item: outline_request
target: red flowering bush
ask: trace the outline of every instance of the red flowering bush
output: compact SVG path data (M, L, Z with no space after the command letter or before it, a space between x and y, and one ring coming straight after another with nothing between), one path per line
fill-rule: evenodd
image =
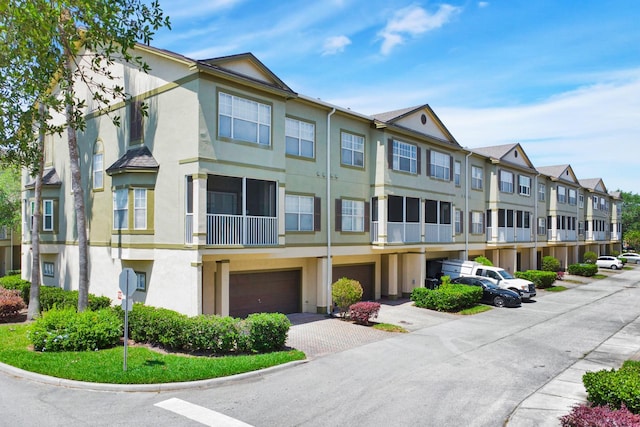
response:
M13 316L26 307L19 290L10 290L0 287L0 318L5 317Z
M561 426L564 427L608 427L612 426L621 427L635 427L640 426L640 415L631 413L624 405L618 411L607 406L593 406L579 405L574 407L570 413L560 418Z
M354 321L359 324L368 325L371 319L377 318L380 308L380 303L372 302L358 302L349 306L349 317Z

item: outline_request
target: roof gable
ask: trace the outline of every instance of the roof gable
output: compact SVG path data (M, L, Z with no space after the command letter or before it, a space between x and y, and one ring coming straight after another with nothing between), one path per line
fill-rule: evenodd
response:
M415 107L411 107L373 115L374 121L378 128L393 126L413 131L443 141L453 144L459 147L458 143L442 122L433 111L428 104Z
M535 170L534 166L519 143L512 144L508 144L495 146L484 147L472 149L473 152L489 158L493 163L500 163L504 162L524 168Z
M592 191L595 191L603 193L608 193L608 192L604 183L601 178L592 178L590 179L582 179L579 181L582 186Z
M125 154L110 166L106 171L108 175L127 172L155 172L159 169L159 165L149 150L146 146L140 147L128 150Z
M578 185L580 184L571 166L569 165L557 165L553 166L549 166L536 168L539 172L552 178L555 180L559 180L568 182L574 184Z
M241 77L289 92L294 93L285 83L251 53L240 54L198 61L199 64L205 67L225 72L236 76Z

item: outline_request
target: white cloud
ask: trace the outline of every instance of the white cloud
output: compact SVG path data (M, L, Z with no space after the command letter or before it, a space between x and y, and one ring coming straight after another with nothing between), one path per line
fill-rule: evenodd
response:
M479 3L478 1L478 7L480 8L484 8L489 6L489 2L484 1L480 1Z
M430 14L424 9L418 6L410 6L397 11L379 35L383 40L381 48L381 53L385 55L389 54L394 47L404 42L406 36L417 36L421 34L441 27L450 21L455 15L461 11L461 8L452 6L447 4L442 4L435 14Z
M327 38L324 43L322 55L330 55L343 52L346 47L351 44L351 40L347 37L343 35L337 36Z
M200 18L208 14L222 10L233 8L246 0L209 0L202 2L168 2L168 5L164 9L165 14L172 18L178 18L182 19L187 18Z

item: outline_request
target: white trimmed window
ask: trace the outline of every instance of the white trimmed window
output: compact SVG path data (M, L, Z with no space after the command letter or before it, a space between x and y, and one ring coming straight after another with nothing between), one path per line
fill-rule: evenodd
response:
M43 200L43 218L42 231L53 231L54 227L54 205L53 200Z
M93 189L103 189L103 178L104 174L103 159L103 152L93 154Z
M342 231L353 232L360 232L364 231L364 209L365 205L363 201L347 200L342 200Z
M455 160L454 165L454 184L459 187L461 184L461 162Z
M538 201L542 202L545 201L546 197L546 185L541 183L539 183L538 186Z
M547 231L546 222L546 218L542 217L539 217L538 219L537 230L537 234L540 235L545 235Z
M481 234L485 231L483 229L484 221L483 212L474 211L471 215L471 233L474 234Z
M147 190L145 189L136 188L134 191L134 229L139 230L143 229L147 229Z
M519 194L525 196L530 196L531 194L531 179L529 176L519 175L518 179L519 183Z
M364 167L364 137L345 132L341 132L341 163L345 165L360 167Z
M575 189L569 189L568 192L568 200L569 204L575 206L577 203L577 193Z
M584 208L584 195L580 194L579 197L579 208Z
M501 170L499 175L500 177L500 191L507 193L514 193L514 177L513 173L507 171Z
M146 290L146 273L144 272L135 272L136 278L136 290L138 291L145 292Z
M563 186L558 185L557 188L557 201L560 203L566 203L566 188Z
M287 154L304 157L313 158L314 156L315 125L314 124L290 118L285 118L285 129L286 151Z
M594 210L598 210L598 204L599 200L598 196L593 196L593 208Z
M113 194L113 229L128 229L128 189L124 189L117 189Z
M472 189L481 190L483 187L483 168L475 166L472 166L471 171L472 178L471 181L471 187Z
M314 231L314 197L295 195L286 195L285 202L285 231Z
M54 277L55 270L54 269L54 263L52 262L48 262L44 261L42 265L42 275L46 277Z
M457 209L455 211L455 233L457 234L461 234L462 232L462 217L463 215L461 210Z
M430 177L448 181L451 179L451 157L450 155L431 150L430 155Z
M271 145L271 106L247 99L220 92L219 95L219 103L218 107L219 115L219 136L268 146Z
M417 147L414 145L394 140L393 143L393 169L395 170L407 172L415 174L417 173Z

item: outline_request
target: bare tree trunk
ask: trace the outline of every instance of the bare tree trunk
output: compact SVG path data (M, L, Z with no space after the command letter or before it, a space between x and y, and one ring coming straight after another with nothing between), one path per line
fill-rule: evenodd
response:
M76 130L72 124L75 123L74 116L74 107L72 99L66 99L66 105L65 109L67 125L67 132L70 162L70 166L72 185L72 189L74 197L74 206L76 217L79 257L79 279L78 312L84 311L88 306L88 292L89 288L88 267L88 244L86 222L84 193L81 178L81 174ZM68 40L64 40L65 52L66 84L68 88L72 88L74 83L72 76L73 72L70 58L72 54L68 49Z
M40 260L39 233L42 217L41 197L42 189L42 181L44 165L44 148L45 128L42 122L44 119L44 106L41 104L39 108L41 121L38 142L38 151L40 154L38 165L38 172L35 178L35 196L33 217L33 221L30 225L31 227L31 242L32 256L31 277L30 296L29 298L27 320L32 320L40 315Z

